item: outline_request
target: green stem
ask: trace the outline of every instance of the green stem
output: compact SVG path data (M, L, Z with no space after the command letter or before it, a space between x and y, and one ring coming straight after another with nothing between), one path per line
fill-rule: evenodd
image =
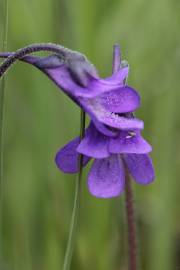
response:
M66 250L63 268L63 270L69 270L71 265L72 257L75 244L76 235L78 219L80 203L80 199L81 183L83 167L83 155L79 155L78 163L79 171L77 178L75 192L74 203L71 221L69 236ZM81 141L84 136L85 130L85 113L82 109L81 112L81 117L80 136Z
M0 250L1 250L0 254L2 258L2 212L3 194L3 153L4 137L3 139L4 133L4 109L5 89L5 77L1 80L0 85L0 239ZM7 43L8 23L8 0L4 0L4 9L3 28L2 26L3 31L2 38L2 50L5 51L7 50Z

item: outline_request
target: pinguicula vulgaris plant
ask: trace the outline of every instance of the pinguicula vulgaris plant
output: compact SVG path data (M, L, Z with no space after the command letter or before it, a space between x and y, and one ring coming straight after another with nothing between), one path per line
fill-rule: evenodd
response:
M127 62L121 60L120 50L118 45L114 45L113 66L113 74L109 77L105 79L100 78L96 69L87 59L83 54L69 50L59 45L48 43L50 44L34 44L12 53L0 53L0 57L7 58L0 67L0 77L4 74L12 64L19 60L31 64L39 69L44 73L80 107L82 112L81 134L58 151L55 160L59 169L66 173L75 173L79 172L78 177L75 196L75 200L69 239L64 264L64 270L69 270L73 251L74 240L79 202L79 198L80 184L82 176L82 167L86 165L91 159L95 159L89 172L88 177L88 187L91 194L97 197L104 198L110 198L120 195L125 189L126 193L127 216L129 238L129 269L133 270L137 269L136 251L136 233L134 219L132 199L132 192L130 184L129 172L135 181L141 184L148 184L154 180L154 171L151 159L148 154L152 150L150 144L142 138L141 131L144 127L143 122L134 116L134 112L140 105L140 97L136 90L127 85L127 80L129 69ZM53 54L45 57L29 56L30 54L38 51L48 51ZM90 116L90 123L85 131L85 112Z

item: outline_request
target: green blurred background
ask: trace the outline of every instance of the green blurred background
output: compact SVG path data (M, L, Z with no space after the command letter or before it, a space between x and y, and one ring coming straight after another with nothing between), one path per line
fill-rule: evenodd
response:
M149 1L139 0L71 0L9 0L8 50L12 51L34 42L54 42L84 53L96 66L102 76L111 74L112 47L115 42L120 43L124 58L129 60L130 68L129 84L138 90L142 97L142 107L137 111L137 116L143 119L145 123L143 134L153 146L152 156L156 171L156 180L151 186L142 186L134 184L138 225L140 265L142 270L171 270L180 269L180 165L180 74L180 0L153 0ZM23 63L18 63L7 75L5 102L5 142L3 196L3 218L2 222L3 234L2 260L0 270L60 270L62 266L72 209L75 181L75 175L66 176L55 167L54 158L56 151L79 132L79 109L46 77L36 69ZM88 193L86 183L86 171L83 178L81 209L77 239L72 265L72 270L126 270L126 227L123 196L111 200L96 199ZM0 0L0 24L2 34L3 6L4 0ZM2 48L2 35L0 40Z

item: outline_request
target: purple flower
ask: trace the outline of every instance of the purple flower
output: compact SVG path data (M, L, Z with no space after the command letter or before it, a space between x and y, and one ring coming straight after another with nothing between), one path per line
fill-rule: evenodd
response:
M124 130L135 129L143 129L143 121L135 118L128 118L123 116L124 113L132 112L138 108L140 104L140 98L138 93L132 88L124 84L124 82L128 75L129 66L122 67L114 74L106 79L102 79L98 76L95 68L85 57L78 53L71 53L65 59L57 55L51 55L47 57L43 57L27 56L23 58L23 61L32 64L42 71L60 88L72 99L86 111L98 130L104 134L110 136L114 136L117 132L118 129ZM107 128L108 125L111 129Z
M74 173L78 172L78 153L83 155L83 165L85 166L91 158L95 159L89 172L88 177L88 188L91 194L97 197L105 198L109 198L117 196L123 192L125 183L125 166L136 182L143 185L151 183L154 178L154 171L151 159L148 154L152 149L150 145L141 136L139 130L121 130L116 137L108 137L98 131L92 122L86 130L85 136L81 142L79 138L76 138L66 145L57 153L55 161L59 169L66 173Z
M87 165L90 159L95 159L88 175L88 186L89 190L94 196L106 198L117 196L123 192L125 183L125 170L127 169L137 183L143 184L147 184L153 181L154 177L154 171L151 159L147 154L152 150L150 145L141 137L140 130L143 129L143 121L135 118L132 112L136 110L140 105L140 96L134 89L125 84L128 74L129 66L123 66L120 60L120 53L118 45L114 52L113 71L113 75L105 79L99 77L95 68L83 55L65 49L63 54L56 54L45 57L24 56L22 60L33 65L39 69L44 73L77 104L83 108L85 112L89 114L91 121L89 126L86 130L85 136L81 142L79 137L73 140L62 148L56 155L56 163L59 169L66 173L74 173L78 172L78 158L79 154L83 154L83 166Z

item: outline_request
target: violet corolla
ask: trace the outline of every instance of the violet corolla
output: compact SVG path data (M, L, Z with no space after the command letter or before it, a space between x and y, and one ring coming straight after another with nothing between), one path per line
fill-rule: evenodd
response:
M114 59L115 70L112 75L105 79L100 78L97 71L93 65L81 54L65 49L62 54L53 54L47 57L24 56L20 59L40 69L44 73L77 104L90 116L91 122L86 131L84 139L80 142L80 137L73 140L64 147L57 153L56 160L57 166L66 173L76 173L78 170L78 155L83 154L83 165L85 166L91 158L95 159L88 176L88 183L89 191L94 195L98 197L111 197L118 196L124 190L125 180L125 169L127 169L136 181L141 184L147 184L153 181L154 177L154 171L151 159L148 154L151 150L151 146L141 137L140 130L143 129L143 121L135 118L132 112L136 110L140 105L140 96L134 89L126 84L129 69L128 65L121 65L118 49ZM3 68L6 68L6 62L0 70L0 74L4 72ZM13 57L13 53L7 53L6 57Z

